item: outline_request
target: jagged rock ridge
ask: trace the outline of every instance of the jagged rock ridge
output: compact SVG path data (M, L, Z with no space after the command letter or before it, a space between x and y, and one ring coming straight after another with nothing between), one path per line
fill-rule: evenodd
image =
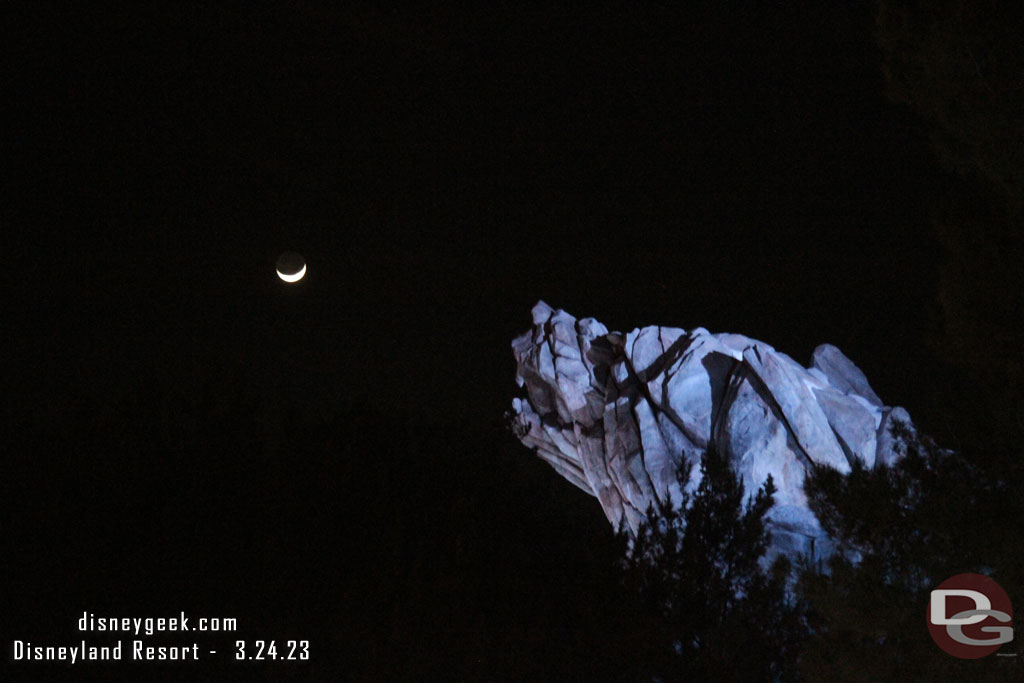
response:
M827 555L834 549L807 505L802 483L810 463L823 463L847 473L855 458L870 466L898 458L899 448L888 431L894 419L911 424L903 408L884 406L862 373L836 346L818 346L807 369L765 343L738 334L711 334L707 330L649 326L621 335L591 318L578 319L541 301L532 308L533 328L511 343L518 366L516 382L526 389L526 397L513 399L512 423L517 436L565 478L598 499L612 525L636 530L650 502L681 499L675 473L683 458L694 464L689 487L697 485L700 456L712 441L740 475L748 496L758 489L770 473L778 489L768 520L773 536L772 553Z

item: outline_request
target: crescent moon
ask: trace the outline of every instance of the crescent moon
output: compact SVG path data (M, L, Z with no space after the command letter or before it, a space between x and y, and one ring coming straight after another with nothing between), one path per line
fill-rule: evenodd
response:
M301 269L297 273L291 274L287 274L283 273L279 270L276 271L281 280L291 283L295 282L303 278L306 272L306 265L303 265Z

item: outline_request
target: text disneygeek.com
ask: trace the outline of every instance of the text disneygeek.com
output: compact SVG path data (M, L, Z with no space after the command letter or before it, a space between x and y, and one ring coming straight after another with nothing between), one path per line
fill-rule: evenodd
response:
M99 616L85 611L77 621L78 631L102 636L91 635L93 642L84 639L71 643L42 643L16 639L12 641L11 661L15 663L24 662L59 662L71 664L100 661L196 661L203 659L223 658L238 661L308 661L310 657L309 641L297 639L272 639L234 640L229 643L218 640L205 644L199 639L187 643L167 644L153 644L141 638L157 635L190 633L221 634L237 632L237 619L220 617L189 617L182 611L178 615L167 617L123 617ZM121 633L131 638L110 641L109 636Z

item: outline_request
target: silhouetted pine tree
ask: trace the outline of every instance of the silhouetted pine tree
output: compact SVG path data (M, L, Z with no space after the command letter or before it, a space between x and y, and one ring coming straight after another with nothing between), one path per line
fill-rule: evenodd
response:
M808 681L855 682L967 680L998 681L1021 675L1019 657L961 661L940 650L929 637L925 617L930 591L950 576L971 571L993 577L1009 594L1013 605L1024 605L1024 575L1018 527L1009 509L1020 502L1009 494L1012 483L987 474L961 455L943 449L896 426L905 441L904 456L893 465L869 469L856 462L848 476L826 467L814 468L805 484L810 506L842 551L830 560L830 576L811 567L803 569L797 591L809 608L808 619L812 632L801 660L801 672ZM1004 653L1021 652L1020 628L1016 639L999 650Z
M636 593L650 614L651 626L646 638L641 675L645 680L686 681L784 681L795 680L796 659L804 631L798 608L787 599L785 589L790 563L781 557L766 574L759 564L771 538L764 521L776 490L770 477L744 507L742 485L728 463L711 447L701 460L702 479L694 491L685 495L682 506L676 508L667 502L651 507L635 538L620 534L626 547L624 565L626 586ZM681 487L689 480L689 467L682 467L677 475Z

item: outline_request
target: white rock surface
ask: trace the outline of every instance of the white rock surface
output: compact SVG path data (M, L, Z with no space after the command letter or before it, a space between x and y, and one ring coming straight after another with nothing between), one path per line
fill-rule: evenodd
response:
M656 326L636 329L623 336L590 318L579 320L540 301L532 309L534 327L511 343L517 363L517 383L526 390L526 397L513 399L512 423L518 437L566 479L598 499L612 525L636 530L649 504L669 498L678 503L681 493L674 473L683 459L693 464L689 488L699 482L699 458L710 442L716 445L742 479L747 495L753 495L770 473L778 490L769 517L773 540L771 554L827 556L833 548L808 506L802 483L810 463L823 463L847 473L854 458L870 466L894 462L900 446L888 431L894 419L910 424L909 415L902 408L884 406L862 373L838 348L826 344L815 349L809 369L765 343L739 335Z

